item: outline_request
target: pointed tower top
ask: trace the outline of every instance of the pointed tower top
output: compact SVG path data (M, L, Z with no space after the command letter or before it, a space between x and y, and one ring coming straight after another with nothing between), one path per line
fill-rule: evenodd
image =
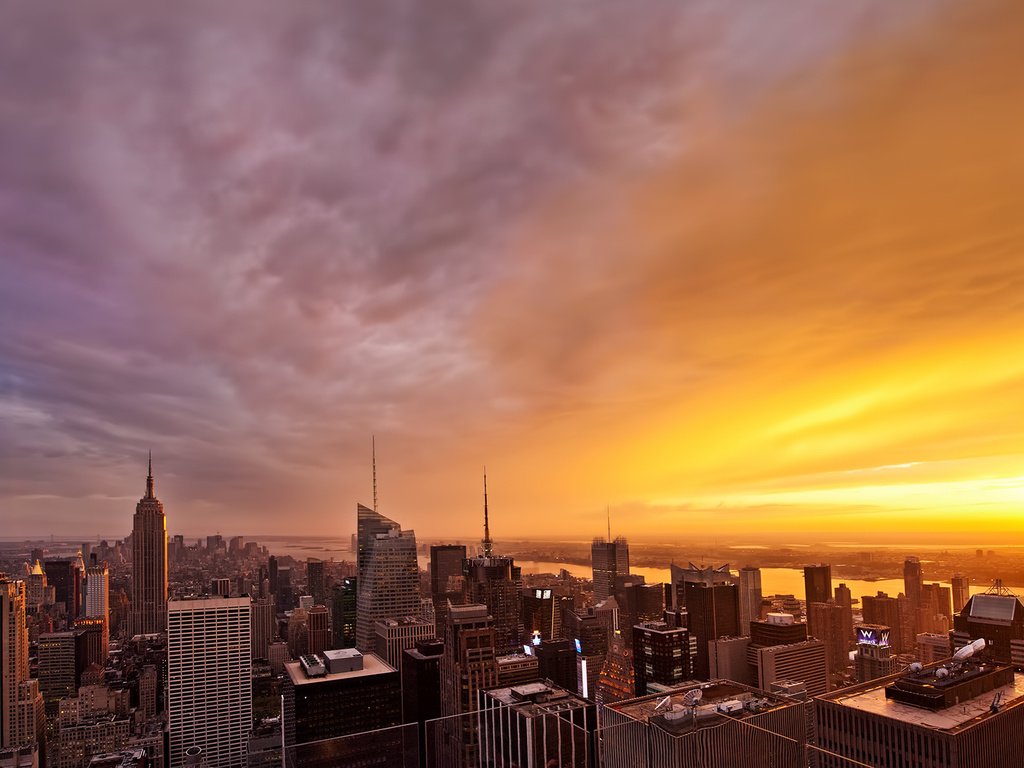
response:
M493 554L493 543L490 536L489 525L489 518L487 492L486 467L484 467L483 476L484 498L484 537L482 541L485 557L491 557Z
M371 435L372 468L373 498L373 511L376 512L378 505L377 483L375 453L375 436Z
M149 453L147 482L146 485L146 496L144 497L150 499L155 498L154 493L154 481L152 471L152 452L150 449Z

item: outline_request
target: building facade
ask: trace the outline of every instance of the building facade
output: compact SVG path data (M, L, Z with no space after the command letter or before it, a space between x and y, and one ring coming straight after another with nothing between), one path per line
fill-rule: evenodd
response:
M166 631L168 589L166 520L163 504L155 497L151 457L150 459L145 494L137 504L133 521L132 552L131 618L130 629L132 634L150 634Z

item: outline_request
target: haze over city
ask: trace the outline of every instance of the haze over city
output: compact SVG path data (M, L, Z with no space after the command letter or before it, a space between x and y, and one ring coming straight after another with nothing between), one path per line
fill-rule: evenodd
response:
M353 533L355 502L371 500L370 441L376 436L380 509L423 537L478 536L483 464L488 467L493 536L586 538L605 531L607 506L629 538L685 540L1021 543L1024 362L1024 98L1024 7L1014 2L722 3L619 3L396 2L231 7L13 4L0 29L0 511L3 537L128 533L150 450L170 532Z

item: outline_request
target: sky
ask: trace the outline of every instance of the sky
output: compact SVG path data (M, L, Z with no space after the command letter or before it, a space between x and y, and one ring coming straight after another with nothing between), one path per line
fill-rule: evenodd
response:
M170 533L350 535L357 502L372 503L371 439L376 439L378 509L425 537L474 537L479 531L486 464L493 537L586 538L603 533L609 507L615 531L635 539L937 540L1024 543L1024 21L1018 1L865 0L855 3L638 0L377 0L371 3L5 3L0 11L0 536L128 534L150 451Z

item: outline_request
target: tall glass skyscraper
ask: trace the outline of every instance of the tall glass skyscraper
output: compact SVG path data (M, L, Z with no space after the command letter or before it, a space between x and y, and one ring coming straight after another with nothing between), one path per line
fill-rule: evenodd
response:
M357 505L357 526L358 550L356 647L363 652L372 652L375 648L374 622L384 618L420 615L419 571L414 531L403 531L398 523L362 505Z
M613 541L600 538L595 538L592 544L592 561L594 596L596 602L600 602L608 598L615 591L615 583L617 576L629 575L629 552L627 539L620 536Z

